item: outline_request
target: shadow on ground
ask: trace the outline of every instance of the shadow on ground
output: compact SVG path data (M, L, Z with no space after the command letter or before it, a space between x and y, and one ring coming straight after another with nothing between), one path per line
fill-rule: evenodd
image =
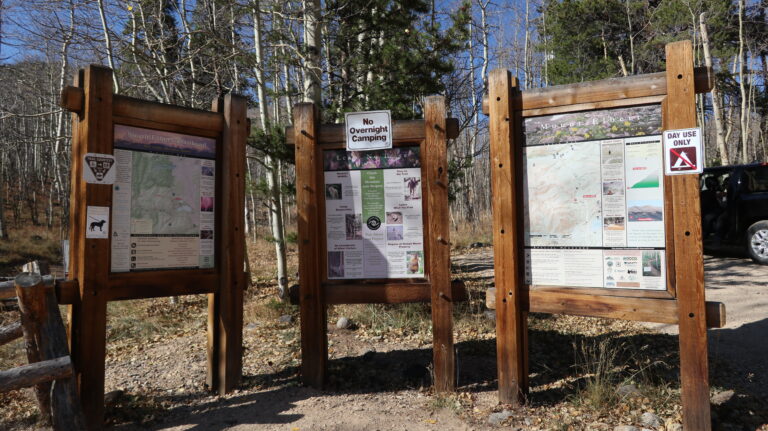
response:
M301 418L302 414L288 413L300 400L330 395L379 393L427 387L431 384L432 349L423 348L380 352L373 352L330 360L328 364L327 384L323 392L300 386L297 368L291 367L272 373L244 376L240 392L231 397L216 398L207 393L194 393L184 397L159 395L146 402L156 407L157 418L141 425L140 429L157 429L184 424L186 430L222 430L238 424L288 424ZM627 335L616 333L597 336L569 335L554 330L532 329L529 334L531 405L544 407L558 404L577 392L580 381L574 353L580 345L596 345L608 337L613 346L620 346L620 353L616 363L624 366L622 374L647 379L646 383L665 384L672 388L679 388L678 336L650 333ZM765 364L740 364L738 368L720 358L716 349L710 349L711 386L719 391L732 390L736 394L713 407L714 429L754 430L760 425L768 422L768 412L764 386L750 381L750 377L739 375L737 369L765 370ZM458 383L462 392L496 391L495 340L462 341L456 345ZM745 340L747 348L768 349L763 337L768 331L768 318L759 322L738 328L718 331L717 337ZM119 400L108 413L108 417L123 416L129 413L121 410L137 406L125 400ZM137 420L132 424L117 425L116 429L135 429ZM765 358L767 355L748 355L744 358ZM178 407L164 408L172 400ZM536 316L545 321L549 316Z

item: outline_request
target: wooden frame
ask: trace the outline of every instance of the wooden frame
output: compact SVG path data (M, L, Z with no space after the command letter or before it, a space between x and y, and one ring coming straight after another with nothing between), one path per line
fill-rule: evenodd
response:
M680 351L684 429L689 430L710 430L706 327L724 325L725 309L721 303L705 303L698 175L664 176L666 273L667 279L666 289L661 291L617 290L526 285L523 276L521 255L523 250L522 183L522 120L527 117L622 107L662 104L662 129L679 129L696 127L694 94L711 90L712 74L709 69L694 69L691 42L685 41L666 45L667 72L520 92L515 77L505 70L493 70L489 76L489 96L484 103L484 112L489 113L491 146L495 267L496 289L491 300L497 311L497 352L500 401L515 404L523 402L528 391L527 312L570 314L678 324L680 329Z
M227 95L222 99L214 101L211 112L134 99L112 94L112 70L104 67L91 66L78 74L74 87L66 87L62 93L61 105L72 112L72 149L69 276L76 280L79 290L74 298L66 298L71 304L69 312L69 341L86 419L89 429L98 429L102 426L104 410L104 382L106 338L106 308L108 301L205 293L209 295L208 338L208 386L221 394L234 390L240 380L242 369L242 326L243 292L246 280L243 268L245 245L242 226L243 220L245 164L245 141L249 132L246 116L246 100L241 96ZM214 268L117 273L110 272L111 239L86 239L86 212L88 206L112 207L112 186L86 183L83 177L83 156L87 153L113 154L113 129L118 124L213 138L217 140L216 168L215 261Z
M464 299L463 284L451 281L448 212L447 139L456 135L456 122L446 118L444 97L432 96L425 100L425 119L393 122L393 147L418 145L420 149L423 192L422 205L425 263L424 277L411 279L328 280L327 271L324 182L322 150L344 149L343 124L318 125L319 114L314 104L299 104L294 109L294 125L286 130L287 142L295 146L299 250L299 298L301 320L302 374L304 382L319 389L324 385L327 359L327 304L358 303L395 303L431 301L433 326L435 387L438 392L455 390L455 370L451 312L453 301Z

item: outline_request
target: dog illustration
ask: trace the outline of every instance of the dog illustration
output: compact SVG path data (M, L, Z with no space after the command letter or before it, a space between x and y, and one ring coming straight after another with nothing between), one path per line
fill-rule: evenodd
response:
M96 226L97 227L98 227L101 233L102 231L103 233L103 227L106 222L106 220L101 220L97 222L91 222L90 225L90 231L94 231Z

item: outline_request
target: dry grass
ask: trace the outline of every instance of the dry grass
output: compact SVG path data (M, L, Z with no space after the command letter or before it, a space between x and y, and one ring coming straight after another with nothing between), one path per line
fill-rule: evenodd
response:
M492 218L490 213L480 216L474 220L468 220L452 223L450 235L450 240L454 249L468 248L474 243L492 244Z
M18 271L18 267L32 260L45 260L51 263L56 263L61 262L62 258L60 240L55 233L41 226L27 228L23 231L13 230L9 230L9 239L5 240L0 240L0 275L6 275L10 276L15 275Z

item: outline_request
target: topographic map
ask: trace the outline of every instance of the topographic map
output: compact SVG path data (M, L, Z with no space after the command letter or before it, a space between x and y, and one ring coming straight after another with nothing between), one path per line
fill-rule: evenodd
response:
M601 194L600 141L579 143L530 146L524 148L524 185L526 246L565 246L602 247Z
M200 185L199 181L201 169L200 159L141 152L134 152L132 167L131 225L133 234L147 234L162 235L166 234L183 235L198 235L200 230Z

